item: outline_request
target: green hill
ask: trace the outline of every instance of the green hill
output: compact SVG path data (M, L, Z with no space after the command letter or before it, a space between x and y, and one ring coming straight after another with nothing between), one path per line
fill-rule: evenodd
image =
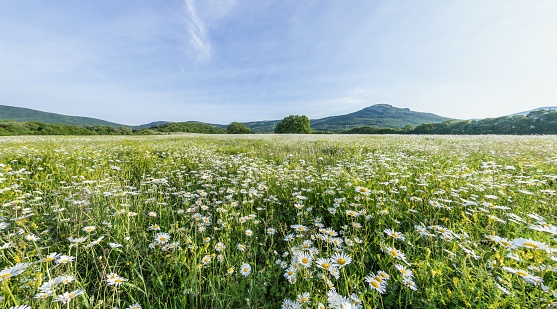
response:
M363 126L371 126L385 128L403 128L408 125L415 126L425 123L439 123L450 119L429 113L416 112L406 108L399 108L384 104L377 104L363 109L356 112L344 115L327 117L321 119L311 120L311 125L312 129L320 131L337 131L349 128Z
M384 104L377 104L349 114L310 120L312 130L317 131L339 131L351 128L365 126L370 126L384 128L391 128L396 129L403 128L409 125L416 126L425 123L436 123L450 120L448 118L429 113L416 112L406 108L399 108ZM280 120L270 120L268 121L244 122L244 124L254 132L273 132L276 125Z
M31 109L11 106L0 105L0 120L27 122L33 122L52 123L76 125L106 126L115 127L119 127L124 125L94 118L75 116L71 116L39 111Z

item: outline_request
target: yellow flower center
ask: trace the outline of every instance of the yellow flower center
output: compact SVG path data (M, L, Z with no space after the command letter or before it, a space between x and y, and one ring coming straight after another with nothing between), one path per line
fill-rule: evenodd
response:
M520 270L516 272L516 274L521 276L526 277L530 275L524 271L520 271Z
M321 266L325 269L329 269L330 265L329 264L325 262L326 263L322 263Z
M525 247L530 247L536 249L539 247L537 244L530 242L526 242L522 245Z
M303 264L307 264L309 262L308 258L304 258L306 257L302 258L302 262Z
M11 273L5 273L7 274L0 275L1 280L2 279L5 279L11 277Z
M342 258L338 258L337 261L337 263L340 265L344 265L346 263L345 259L341 257Z
M371 285L375 288L379 288L380 284L376 281L371 281Z
M394 257L398 256L398 252L395 250L391 250L390 252L392 256L396 256Z

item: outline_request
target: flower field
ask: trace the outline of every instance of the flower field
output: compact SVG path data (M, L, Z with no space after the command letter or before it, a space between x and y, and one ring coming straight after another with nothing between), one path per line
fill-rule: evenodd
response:
M478 307L483 308L543 308L557 305L557 138L540 136L356 136L328 135L286 136L262 135L232 136L177 135L141 137L21 137L0 139L0 308L398 308Z

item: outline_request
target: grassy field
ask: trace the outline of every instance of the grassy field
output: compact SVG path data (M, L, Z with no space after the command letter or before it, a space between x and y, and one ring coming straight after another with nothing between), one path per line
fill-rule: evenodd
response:
M275 136L271 135L225 136L183 135L177 136L123 137L18 137L0 138L0 308L417 308L527 308L556 306L557 300L557 228L554 224L557 212L557 137L467 136Z

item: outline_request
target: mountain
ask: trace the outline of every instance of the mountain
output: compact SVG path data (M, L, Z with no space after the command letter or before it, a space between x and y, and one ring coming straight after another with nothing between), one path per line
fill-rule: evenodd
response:
M525 116L529 114L529 113L533 111L546 110L557 110L557 106L549 106L545 107L541 107L534 109L526 111L513 114L509 115L512 116L516 116L520 115Z
M399 129L409 125L416 126L425 123L436 123L451 120L448 118L429 113L416 112L406 108L399 108L386 104L376 104L346 115L332 116L319 119L314 119L310 120L311 128L316 131L338 131L361 126L368 126L384 128L392 128ZM267 121L245 122L244 124L254 132L273 132L276 125L280 120L269 120Z
M399 108L386 104L377 104L365 108L356 112L344 115L327 117L321 119L311 120L312 129L324 131L335 131L348 128L363 126L368 126L386 128L403 128L408 125L415 126L425 123L434 123L441 122L451 119L429 113L418 112L412 111L407 108Z
M95 126L97 125L115 127L119 127L124 125L94 118L75 116L71 116L39 111L31 109L11 106L0 105L0 120L6 120L26 122L34 122L53 123L77 125L90 125Z

